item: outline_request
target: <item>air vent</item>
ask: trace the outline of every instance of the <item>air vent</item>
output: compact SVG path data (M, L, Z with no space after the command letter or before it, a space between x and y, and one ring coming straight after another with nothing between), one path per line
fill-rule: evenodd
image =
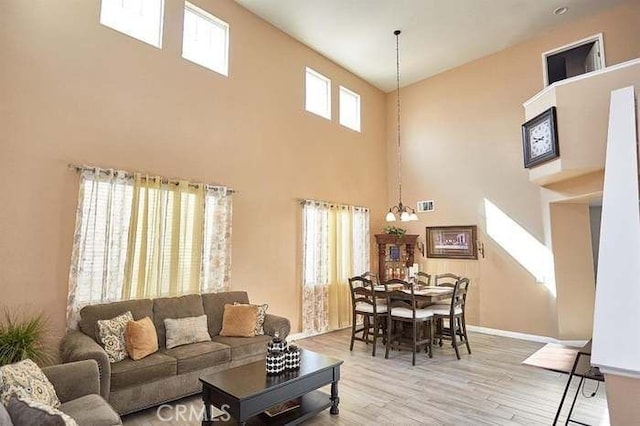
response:
M420 212L433 212L435 209L435 204L434 200L427 200L425 201L418 201L417 204L417 211Z

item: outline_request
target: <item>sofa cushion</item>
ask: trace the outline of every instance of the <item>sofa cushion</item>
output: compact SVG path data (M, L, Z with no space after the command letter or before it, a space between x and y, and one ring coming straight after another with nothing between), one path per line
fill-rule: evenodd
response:
M130 310L114 318L106 320L97 320L98 336L103 347L111 363L119 362L128 357L125 340L125 333L128 322L133 321L133 317Z
M179 297L171 297L155 299L153 302L153 319L158 336L159 347L162 348L166 347L166 331L164 321L166 319L176 319L190 317L196 317L204 315L202 300L200 295L188 295Z
M201 342L206 342L211 341L207 326L207 318L205 314L198 317L190 317L177 319L167 318L164 320L166 335L166 348L169 349L179 346Z
M41 369L30 358L13 364L3 365L0 369L0 402L6 405L12 395L25 399L40 403L56 408L60 406L60 402L52 384Z
M96 342L100 343L97 333L97 321L109 319L113 318L128 311L132 313L134 320L138 320L148 316L153 318L153 301L150 299L141 299L139 300L130 300L105 304L89 305L82 308L80 312L80 319L78 324L81 331L85 334L93 338Z
M228 304L225 307L222 330L220 332L220 336L231 337L252 337L256 335L255 331L258 317L258 310L257 306L248 304L236 304L232 305Z
M107 402L101 396L94 394L90 394L62 404L59 410L72 417L77 422L78 426L113 426L122 424L119 416Z
M203 342L190 344L169 349L164 349L163 353L169 356L174 357L177 361L177 373L181 374L210 367L230 361L231 357L231 348L223 343L210 342Z
M272 338L271 336L263 335L262 336L248 337L228 337L218 336L211 338L214 341L231 347L231 360L234 361L257 355L266 355L267 351L267 344Z
M207 315L209 331L211 337L218 335L222 329L222 325L224 309L225 304L232 304L236 302L243 304L249 304L248 294L244 291L233 291L231 292L209 293L202 294L202 301L205 313Z
M125 335L126 349L129 356L134 360L139 360L153 353L157 352L158 348L158 340L155 326L149 317L146 317L138 321L131 321L127 323Z
M78 426L77 422L67 414L46 404L26 398L19 397L12 395L8 402L6 407L13 423L17 425L59 426Z
M118 390L130 386L150 382L162 378L172 376L177 374L177 359L161 353L154 353L140 360L136 361L129 358L117 363L111 365L111 391Z

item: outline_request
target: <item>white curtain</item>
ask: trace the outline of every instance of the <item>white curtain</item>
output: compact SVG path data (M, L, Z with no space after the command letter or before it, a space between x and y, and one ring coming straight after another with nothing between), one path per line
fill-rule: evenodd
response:
M232 198L230 189L225 187L207 187L205 195L205 208L203 256L201 275L201 293L228 291L230 284L231 260L232 206Z
M84 305L140 298L149 298L182 294L225 291L229 289L231 262L231 241L232 191L227 187L209 186L181 181L168 183L160 177L141 176L122 171L96 169L81 171L69 284L67 315L68 327L75 328L80 310Z
M306 202L303 207L303 304L302 308L303 332L311 334L327 331L329 322L328 315L329 257L329 218L330 208L328 204L324 203Z
M367 208L347 206L315 201L306 201L303 205L303 309L302 316L304 333L313 334L351 325L351 305L348 278L369 270L369 213Z
M67 321L70 327L76 325L80 308L85 305L120 300L124 278L133 192L133 185L124 172L119 171L94 169L82 171L81 175L76 216L76 223L69 280L69 287L67 311Z

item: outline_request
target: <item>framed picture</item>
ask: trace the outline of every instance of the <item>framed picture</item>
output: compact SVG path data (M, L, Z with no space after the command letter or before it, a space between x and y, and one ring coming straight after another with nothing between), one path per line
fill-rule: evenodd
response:
M560 155L559 150L556 109L554 106L545 111L522 125L522 132L524 163L524 168L530 168L556 158Z
M477 259L477 226L473 225L469 226L452 226L426 227L427 251L427 258L434 258L461 259Z

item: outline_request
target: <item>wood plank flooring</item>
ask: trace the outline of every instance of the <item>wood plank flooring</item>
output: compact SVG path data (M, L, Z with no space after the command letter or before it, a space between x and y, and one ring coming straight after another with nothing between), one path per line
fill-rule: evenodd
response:
M373 359L369 345L357 341L353 352L349 351L349 329L296 341L299 346L344 360L340 385L340 416L331 416L327 410L306 423L310 425L359 425L382 424L405 425L419 424L436 425L551 425L568 376L520 364L525 359L544 344L476 333L470 334L471 356L461 347L461 360L456 360L453 350L446 342L442 348L434 347L434 356L431 360L424 353L419 355L415 366L411 367L411 353L392 351L389 359L384 359L384 347L380 344L377 356ZM587 399L579 395L573 418L591 425L609 425L604 384L601 384L595 397ZM128 426L167 425L200 425L197 419L164 422L158 419L156 408L124 417L124 424ZM179 401L198 410L202 405L198 396ZM595 390L596 383L588 382L585 393L589 395ZM573 392L579 380L574 380Z

